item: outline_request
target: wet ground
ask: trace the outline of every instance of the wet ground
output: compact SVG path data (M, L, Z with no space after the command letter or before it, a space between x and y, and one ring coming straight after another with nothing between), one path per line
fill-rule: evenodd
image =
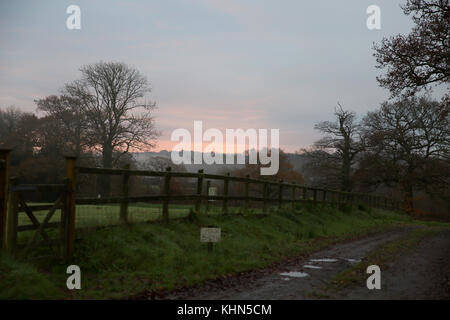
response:
M357 263L378 246L397 239L409 232L411 227L385 233L373 235L357 240L336 245L330 248L279 266L275 268L253 272L237 277L228 281L212 282L200 287L187 289L168 295L164 299L210 299L214 300L227 299L317 299L321 298L330 299L448 299L448 278L450 269L450 230L421 241L417 247L407 253L401 255L388 264L387 269L382 271L381 278L381 290L368 290L365 285L355 286L337 292L323 294L323 289L333 276Z
M450 292L448 291L450 287L450 231L447 231L431 238L426 239L419 244L412 252L402 255L387 265L386 271L382 272L382 285L381 290L369 290L359 287L354 287L348 290L344 290L335 298L342 299L386 299L390 300L399 299L450 299Z

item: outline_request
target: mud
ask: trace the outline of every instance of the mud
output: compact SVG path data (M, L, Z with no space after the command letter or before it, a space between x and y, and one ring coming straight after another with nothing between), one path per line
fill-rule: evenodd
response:
M450 231L448 231L424 240L411 252L405 253L390 263L387 264L386 269L382 271L380 290L367 290L366 288L356 287L344 290L334 297L338 299L374 299L385 300L406 299L410 300L417 299L431 299L435 300L444 299L450 299L449 284L450 286Z
M325 292L321 290L327 285L333 276L365 258L367 254L382 244L398 239L413 228L405 228L385 233L373 235L357 240L336 245L328 249L320 251L291 263L287 263L265 272L259 271L233 281L231 285L209 284L198 288L188 289L164 297L164 299L211 299L215 300L242 299L264 299L273 300L284 299L288 300L317 299L321 298L330 299L448 299L448 280L450 264L450 231L445 232L431 238L425 239L416 247L387 264L387 269L382 271L381 280L381 290L368 290L365 284L340 291L336 293ZM306 277L287 276L300 274L308 273ZM321 268L311 268L312 265Z

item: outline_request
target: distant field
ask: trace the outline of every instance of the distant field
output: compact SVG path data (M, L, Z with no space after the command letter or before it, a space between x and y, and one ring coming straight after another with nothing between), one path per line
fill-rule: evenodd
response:
M102 226L113 225L119 223L120 209L120 204L113 204L109 205L76 205L76 228L98 226ZM156 221L162 218L162 204L137 203L129 204L128 211L128 217L130 222L135 222ZM186 217L193 205L181 204L171 204L169 207L169 218L173 219ZM25 213L19 213L19 226L24 225L30 225L31 222ZM48 211L32 211L40 223L43 221ZM49 222L58 222L60 219L61 210L57 210ZM213 215L219 213L221 209L219 206L211 206L208 212ZM237 211L239 207L231 207L229 212ZM52 203L40 203L38 205L47 205ZM31 203L29 205L37 205L38 203Z

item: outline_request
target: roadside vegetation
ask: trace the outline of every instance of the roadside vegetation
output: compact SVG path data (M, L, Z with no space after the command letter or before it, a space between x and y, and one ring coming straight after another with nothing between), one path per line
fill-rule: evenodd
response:
M168 226L153 222L103 228L87 233L77 242L74 257L70 263L81 267L81 290L69 291L66 287L66 264L54 258L39 259L40 251L36 250L29 255L15 260L4 255L0 256L0 299L90 299L123 298L150 291L156 295L175 289L202 283L207 280L230 276L242 272L266 267L289 258L308 254L339 241L350 239L372 232L383 231L414 222L411 218L403 214L376 209L370 209L361 205L357 207L342 206L338 208L324 205L307 207L303 206L294 211L285 209L272 211L266 215L252 213L221 215L208 215L191 213L187 218L171 220ZM208 253L206 244L199 241L200 226L219 226L222 230L222 241L214 245L213 253Z

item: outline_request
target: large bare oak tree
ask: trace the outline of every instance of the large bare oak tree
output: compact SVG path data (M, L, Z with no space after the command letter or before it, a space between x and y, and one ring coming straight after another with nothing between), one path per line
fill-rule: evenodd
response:
M362 160L361 169L367 171L370 184L382 184L394 187L401 187L404 195L405 207L409 211L413 211L413 204L414 190L424 190L430 193L449 199L449 190L448 185L450 177L449 167L450 153L450 130L448 124L450 120L448 105L431 100L427 97L412 97L393 102L384 102L379 110L373 112L369 112L363 120L367 146L367 151Z
M363 149L364 145L362 142L360 127L354 112L346 110L338 103L334 113L335 121L322 121L316 124L314 128L324 134L325 136L314 143L313 148L309 150L302 150L309 160L307 165L307 169L317 172L323 172L327 181L323 181L322 184L327 187L337 187L345 191L350 191L353 189L352 178L352 167L356 162L356 157Z
M78 102L87 122L86 136L89 145L102 153L102 163L104 168L111 168L119 158L121 154L125 154L132 150L147 150L154 147L158 134L154 124L153 110L155 109L155 103L147 99L146 95L151 91L148 81L138 70L123 63L113 62L101 62L90 65L84 66L80 69L82 75L80 79L66 85L63 94L70 96ZM110 188L108 178L102 180L102 193L108 196Z

